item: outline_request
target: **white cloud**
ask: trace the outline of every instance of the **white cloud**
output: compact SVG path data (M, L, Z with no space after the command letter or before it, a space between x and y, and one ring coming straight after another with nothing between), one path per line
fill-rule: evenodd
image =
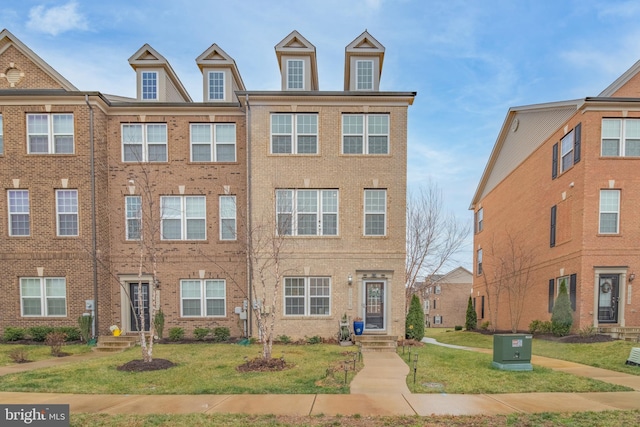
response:
M64 32L72 30L87 30L88 26L85 17L77 11L77 2L70 2L68 4L47 9L42 5L31 8L29 12L29 20L27 23L27 27L35 31L57 35Z

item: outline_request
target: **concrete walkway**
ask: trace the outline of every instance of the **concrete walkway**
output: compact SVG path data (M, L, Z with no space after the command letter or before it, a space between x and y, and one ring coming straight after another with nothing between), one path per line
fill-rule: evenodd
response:
M294 415L300 416L315 415L349 415L378 416L401 415L465 415L549 412L572 412L640 409L640 376L629 375L564 361L534 356L532 364L634 388L634 392L591 393L544 393L460 395L442 394L411 394L405 381L410 368L394 353L363 353L364 367L352 381L350 395L103 395L0 392L0 404L69 404L72 413L142 414L159 413L175 414L198 413L232 413ZM0 368L0 375L21 371L59 365L101 356L97 354L88 354ZM485 349L474 349L465 347L459 349L469 351L492 352ZM429 340L427 344L440 344Z

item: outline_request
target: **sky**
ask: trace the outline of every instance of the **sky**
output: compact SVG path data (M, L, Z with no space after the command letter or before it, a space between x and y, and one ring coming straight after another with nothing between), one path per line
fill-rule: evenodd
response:
M567 100L595 96L640 59L640 2L633 0L268 0L169 0L37 1L25 0L5 3L0 10L0 23L80 90L135 97L135 75L127 60L146 42L168 60L194 101L202 101L202 76L194 60L215 42L235 60L247 90L280 90L280 77L274 46L295 29L316 47L320 90L343 90L344 48L366 29L386 48L380 86L380 91L415 91L418 95L409 110L408 133L408 188L413 192L434 182L443 191L444 209L472 227L473 214L468 209L509 107ZM472 235L454 263L472 269Z

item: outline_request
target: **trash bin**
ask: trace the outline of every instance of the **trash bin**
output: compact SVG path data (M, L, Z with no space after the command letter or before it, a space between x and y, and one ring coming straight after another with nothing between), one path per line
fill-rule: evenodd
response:
M502 370L523 371L533 371L531 361L532 335L518 334L495 334L493 344L493 359L492 366Z

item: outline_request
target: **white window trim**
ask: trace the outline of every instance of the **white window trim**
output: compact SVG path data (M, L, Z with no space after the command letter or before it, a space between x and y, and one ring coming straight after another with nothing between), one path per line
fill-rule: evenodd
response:
M441 294L441 287L440 285L436 285L434 289L434 294Z
M363 91L372 91L374 88L374 69L375 69L373 60L356 60L356 90ZM360 66L366 63L371 65L371 78L370 82L366 82L366 83L370 83L370 87L366 87L360 88L361 83L365 83L365 81L360 80Z
M166 123L121 123L121 136L122 162L127 163L164 163L168 162L168 129ZM165 139L164 143L160 142L154 142L151 144L148 142L147 131L148 127L153 125L154 126L164 126L165 130ZM141 127L141 135L142 141L133 143L124 141L124 128L129 126L134 127ZM142 158L134 160L125 160L125 145L142 145ZM149 145L165 145L165 160L149 160Z
M237 240L237 211L236 196L234 195L219 196L219 239L226 241L233 241ZM223 220L233 220L233 238L223 238ZM223 200L227 199L232 200L233 206L233 217L227 217L223 216L223 210L222 208L223 204Z
M141 240L142 234L142 200L141 196L137 195L129 195L125 197L125 239L128 241L137 241ZM134 238L130 237L129 222L130 220L134 220L138 221L139 225L139 229L140 235L138 238ZM140 200L140 207L137 212L134 212L135 216L129 217L129 201L135 199Z
M3 117L1 113L0 115L0 155L3 155L4 153L4 147L3 128Z
M187 318L223 318L227 316L227 303L226 280L222 279L182 279L180 282L180 316ZM200 316L194 315L185 315L183 301L185 299L182 294L182 290L183 282L200 282L200 297L198 298L200 301ZM221 282L223 285L224 293L224 297L207 298L206 293L206 286L207 282ZM206 304L207 300L223 300L224 314L210 315L206 314ZM191 300L196 298L185 298Z
M208 92L207 90L208 101L217 102L224 101L226 97L226 76L224 71L217 70L207 72L207 78ZM211 84L212 74L217 74L221 75L222 79L222 96L219 98L212 97L212 94L215 95L215 93L212 93L213 88Z
M207 227L206 204L206 196L184 195L166 195L160 197L160 216L161 220L160 229L161 240L168 241L203 241L207 240ZM186 213L186 203L187 199L196 199L199 198L204 199L205 213L204 217L191 217L187 218ZM175 239L165 238L163 232L164 228L163 221L166 219L179 219L181 227L181 234L179 239ZM199 239L193 239L187 238L187 228L188 220L204 220L204 228L205 234L203 238ZM163 198L179 198L181 206L180 208L179 217L176 215L168 216L162 212L163 206Z
M317 155L319 152L319 138L318 113L272 113L270 117L270 154L277 155ZM273 126L273 116L291 116L291 133L274 133ZM298 145L299 145L298 136L316 136L316 151L312 153L299 153ZM273 136L291 136L291 152L284 153L274 152L273 145ZM316 119L316 133L303 133L298 131L298 119L302 116L314 116Z
M340 209L339 202L339 189L276 189L276 219L279 214L291 215L291 233L282 235L289 236L312 237L332 237L339 236L340 231L339 224L339 213ZM298 212L298 194L303 191L316 191L317 210L314 212L317 217L317 223L316 234L299 234L298 217L299 214L314 214L311 212ZM336 192L336 207L335 212L324 211L323 196L324 192ZM336 215L336 234L324 234L324 220L323 215ZM292 210L288 212L281 210L278 201L278 194L288 192L291 194L292 206ZM277 227L277 232L279 232L279 227Z
M286 86L287 90L291 90L293 91L300 90L300 91L304 90L305 80L305 65L304 60L298 59L288 59L286 62ZM291 79L291 75L289 65L294 62L302 64L301 71L302 69L301 82L301 87L291 87L292 82Z
M25 189L16 189L7 191L8 215L8 228L9 236L14 237L27 237L31 235L31 231L30 200L30 195L29 190ZM29 234L15 234L12 225L12 215L24 215L25 213L28 217L29 227ZM21 192L26 192L27 198L27 212L12 212L11 199L11 193L19 193Z
M292 276L283 278L283 317L298 317L302 316L309 317L327 317L331 315L332 309L332 281L330 277L326 276ZM299 296L286 296L286 283L288 279L304 279L304 314L287 314L287 298L299 298ZM328 295L318 296L311 296L310 291L311 279L319 279L328 281ZM328 313L322 314L311 314L310 311L312 298L328 298Z
M476 258L477 256L476 263L476 275L481 275L483 272L482 266L483 260L483 252L482 248L481 248L476 251Z
M387 213L388 207L388 194L386 189L364 189L364 200L363 209L364 213L363 224L363 235L369 237L383 237L387 236L388 224L388 217ZM384 234L367 234L367 215L380 215L384 215ZM367 211L367 194L371 192L379 192L384 191L384 209L380 211Z
M78 189L55 189L56 215L56 232L58 237L75 237L79 236L80 227L79 220L79 204ZM59 195L63 192L70 192L75 194L76 209L75 212L60 212L59 207L59 202L60 200ZM75 221L77 230L77 234L68 234L60 235L60 223L61 215L75 215Z
M482 231L483 229L483 208L481 208L477 211L476 218L476 232L478 233Z
M159 73L156 71L141 71L140 78L140 99L143 101L159 101ZM154 97L145 98L145 74L154 75L155 86Z
M346 155L363 155L386 156L391 154L390 122L390 114L368 114L343 114L341 121L342 130L341 139L341 154ZM362 136L363 146L363 152L357 153L345 153L344 146L344 136ZM363 116L363 133L351 133L347 134L345 133L344 118L350 116L348 117L359 116ZM369 136L386 136L387 140L387 153L369 153ZM372 117L387 117L387 133L383 134L369 133L369 119Z
M629 122L633 121L640 122L640 119L636 118L622 119L607 118L603 118L601 124L601 157L631 157L635 158L639 156L627 156L626 151L627 139L635 139L633 138L627 138L627 126ZM612 136L605 137L604 132L604 125L605 121L618 122L619 124L619 133L616 138L617 140L618 155L606 155L603 153L604 139L614 139Z
M67 303L67 285L65 277L20 277L20 303L21 317L53 317L62 318L67 317L68 310ZM58 315L48 314L48 308L46 302L48 298L63 298L58 296L54 297L48 297L46 293L46 281L52 279L60 279L64 280L65 288L65 293L64 297L65 305L65 314ZM40 296L39 296L41 307L41 311L39 315L26 315L24 312L23 296L22 283L23 280L39 280L40 284ZM34 297L26 297L29 298L36 298Z
M237 162L237 146L236 142L237 134L236 123L190 123L190 161L196 163L233 163ZM227 142L219 142L217 139L217 130L218 126L233 126L235 136L233 143ZM193 133L194 126L204 126L209 127L209 133L210 137L208 142L194 142L193 139L194 131ZM210 160L194 160L193 145L208 145L210 153ZM229 161L227 160L222 161L218 160L218 152L217 147L226 145L233 145L234 153L234 159Z
M598 234L605 235L616 235L620 233L620 205L621 193L619 189L600 189L599 210L599 221ZM606 192L613 192L617 193L617 205L615 211L604 211L602 207L602 195ZM602 214L607 214L616 213L616 232L606 232L602 231Z
M26 132L27 136L27 154L44 155L54 154L67 155L75 154L75 126L73 113L29 113L27 115L26 124L27 128ZM29 117L33 116L47 116L47 152L32 152L31 149L30 138L29 140L30 135L45 135L43 134L33 134L29 132ZM71 116L71 126L72 124L71 134L63 133L54 133L53 118L55 116ZM57 153L55 150L55 135L70 135L72 139L72 144L73 150L69 153Z
M434 317L434 325L438 325L442 324L442 317L441 315L437 315L435 316Z
M575 140L575 129L573 129L563 137L560 142L560 172L562 173L570 169L574 164L575 152L574 154ZM571 160L569 165L565 168L564 165L564 158L570 155L571 156ZM567 143L569 149L565 152L565 142L569 142Z

